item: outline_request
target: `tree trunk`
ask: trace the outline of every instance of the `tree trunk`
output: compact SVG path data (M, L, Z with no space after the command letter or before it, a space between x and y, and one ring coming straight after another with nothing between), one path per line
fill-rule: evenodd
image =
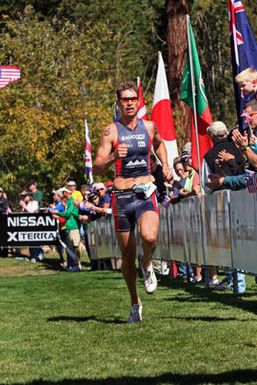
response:
M174 105L173 109L175 118L177 137L180 147L185 141L190 141L191 133L190 127L191 123L190 109L185 103L180 101L180 93L187 48L186 16L190 11L190 0L166 0L167 26L168 59L168 76L171 99Z

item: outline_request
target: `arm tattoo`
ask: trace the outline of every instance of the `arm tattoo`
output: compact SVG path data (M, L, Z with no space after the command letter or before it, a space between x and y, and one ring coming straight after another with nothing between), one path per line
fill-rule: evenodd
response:
M105 137L106 136L109 136L110 134L110 128L108 127L106 128L105 128L103 133Z

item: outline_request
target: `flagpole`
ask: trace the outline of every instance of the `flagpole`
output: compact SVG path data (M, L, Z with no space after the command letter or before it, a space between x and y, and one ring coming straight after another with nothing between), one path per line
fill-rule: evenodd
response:
M188 43L189 63L190 67L191 79L192 97L193 103L194 121L196 140L197 158L199 178L200 180L200 196L202 197L203 193L202 176L200 160L200 151L198 133L198 127L197 118L196 103L195 99L196 93L194 69L192 55L192 50L190 34L189 28L190 26L190 19L189 15L186 15L187 33ZM205 233L203 230L204 226L204 222L202 206L202 199L200 199L200 221L201 225L200 227L201 231L202 243L202 249L204 265L206 265L206 253L205 246L206 242L205 237ZM208 275L207 273L205 281L208 282Z
M188 44L189 61L191 78L192 97L193 103L194 123L195 128L196 142L197 155L198 171L200 178L200 185L202 190L201 169L200 154L200 150L199 145L198 130L197 114L196 107L196 102L195 98L196 94L195 89L196 89L195 82L194 70L192 54L192 50L190 34L190 27L189 29L190 23L190 19L189 15L186 15L187 36Z
M85 129L85 175L88 177L89 181L90 188L92 188L94 182L92 169L91 167L91 171L90 171L88 176L86 170L87 168L87 157L89 154L87 154L87 142L90 141L90 145L91 147L91 142L90 140L88 127L87 120L85 117L84 121ZM91 150L90 152L90 159L91 166L92 168L92 163Z

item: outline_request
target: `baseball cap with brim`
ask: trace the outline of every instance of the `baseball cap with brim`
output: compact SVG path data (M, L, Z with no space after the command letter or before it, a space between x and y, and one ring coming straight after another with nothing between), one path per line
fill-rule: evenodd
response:
M72 191L65 187L61 187L63 188L60 188L60 190L63 194L63 192L72 193Z
M30 179L27 184L29 186L33 184L37 184L37 181L34 179Z
M57 195L61 197L62 197L62 192L61 187L60 189L54 190L52 190L52 193Z
M67 184L67 186L76 186L76 182L74 181L69 181Z
M207 128L207 132L210 136L211 134L217 137L222 138L227 137L229 132L226 126L223 122L219 121L218 121L211 123Z

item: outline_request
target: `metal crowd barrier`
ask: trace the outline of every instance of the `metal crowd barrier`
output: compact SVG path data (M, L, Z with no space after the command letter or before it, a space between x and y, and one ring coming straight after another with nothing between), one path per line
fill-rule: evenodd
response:
M166 209L160 206L160 227L157 247L154 254L154 259L169 261L175 261L184 263L199 264L205 266L228 267L243 270L249 273L257 274L257 193L249 193L246 188L239 191L224 190L200 197L189 197ZM95 258L121 258L114 232L114 226L112 217L106 217L92 223L90 231L90 247ZM139 244L138 255L142 251Z

